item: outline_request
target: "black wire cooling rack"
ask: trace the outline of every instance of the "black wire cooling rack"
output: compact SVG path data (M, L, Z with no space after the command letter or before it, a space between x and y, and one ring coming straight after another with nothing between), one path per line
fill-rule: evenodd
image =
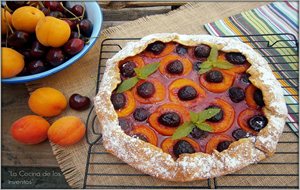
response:
M250 45L264 57L269 63L276 78L280 81L285 93L289 116L286 122L283 134L280 139L276 152L273 156L258 163L249 166L235 173L220 177L206 180L186 183L181 183L167 182L159 180L135 170L123 162L106 152L102 145L101 140L100 125L93 108L91 109L86 121L87 130L86 139L89 146L86 165L83 188L117 188L138 189L142 188L146 189L162 189L160 188L175 189L224 188L298 188L299 173L298 168L299 164L298 160L299 154L298 150L299 102L298 92L299 88L298 42L294 34L285 33L279 34L250 35L230 36L222 36L238 39ZM110 38L102 41L100 49L100 56L96 88L96 95L99 89L99 85L105 68L105 62L126 45L127 42L139 40L141 38ZM151 180L143 180L146 178L151 178Z

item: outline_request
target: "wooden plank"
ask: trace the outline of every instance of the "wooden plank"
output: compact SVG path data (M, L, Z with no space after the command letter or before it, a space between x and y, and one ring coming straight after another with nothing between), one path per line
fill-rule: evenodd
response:
M132 7L146 7L165 6L180 6L185 4L189 1L168 1L170 2L162 1L144 1L146 2L140 1L103 1L99 1L100 6L105 9L118 9Z
M158 14L164 14L170 11L172 7L168 6L162 6L160 7L156 7L136 8L126 8L115 10L105 9L101 10L103 11L103 16L105 21L116 21L135 20L141 17Z

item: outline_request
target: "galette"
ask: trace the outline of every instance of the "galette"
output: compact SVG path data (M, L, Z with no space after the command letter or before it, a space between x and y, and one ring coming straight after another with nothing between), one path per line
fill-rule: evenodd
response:
M181 35L174 33L151 34L136 42L130 42L120 51L107 61L105 70L98 93L94 100L97 115L101 125L103 144L106 150L140 171L159 178L171 181L188 181L206 179L234 172L250 164L255 163L273 154L284 127L287 114L287 110L281 86L273 74L265 59L248 45L236 40L206 35Z

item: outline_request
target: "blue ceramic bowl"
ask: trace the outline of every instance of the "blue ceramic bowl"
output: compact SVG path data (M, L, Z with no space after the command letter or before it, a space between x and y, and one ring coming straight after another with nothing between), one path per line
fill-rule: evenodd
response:
M93 23L93 30L91 36L92 38L90 40L89 44L85 45L83 49L77 54L62 64L56 67L41 73L35 74L34 75L22 76L12 77L14 78L1 79L2 84L3 83L23 83L43 78L58 72L66 68L74 63L87 53L91 47L95 44L96 40L99 35L103 20L103 16L100 7L97 2L85 2L87 18ZM72 4L76 4L75 2L73 3L69 3L71 8Z

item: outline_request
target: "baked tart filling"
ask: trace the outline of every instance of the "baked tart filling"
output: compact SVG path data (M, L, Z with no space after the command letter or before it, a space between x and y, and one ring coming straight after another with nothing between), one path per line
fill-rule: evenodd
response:
M262 91L251 83L246 72L250 65L242 53L221 51L214 45L200 44L196 46L187 46L174 42L165 43L157 41L148 45L143 52L118 63L122 77L121 83L117 88L131 77L136 77L137 65L143 70L145 65L149 65L153 63L159 63L159 67L155 70L145 79L139 80L134 86L130 85L121 92L114 92L110 98L119 119L126 120L132 125L130 130L124 130L126 134L152 144L160 148L171 155L176 159L181 154L191 154L197 152L204 152L210 154L215 150L220 152L226 150L231 143L240 139L254 136L267 125L268 120L262 111L264 104ZM217 109L216 113L208 114L210 110ZM193 69L193 63L197 65L197 69ZM194 120L190 117L202 117Z
M280 85L276 80L264 59L247 45L233 40L209 36L192 36L173 34L158 34L146 37L138 42L128 44L123 50L108 61L99 92L95 99L96 110L102 126L103 136L103 142L106 149L131 165L151 175L164 179L176 181L187 181L212 177L232 172L252 163L256 162L272 154L275 150L278 139L282 131L286 114L286 108ZM146 161L147 168L141 164Z

